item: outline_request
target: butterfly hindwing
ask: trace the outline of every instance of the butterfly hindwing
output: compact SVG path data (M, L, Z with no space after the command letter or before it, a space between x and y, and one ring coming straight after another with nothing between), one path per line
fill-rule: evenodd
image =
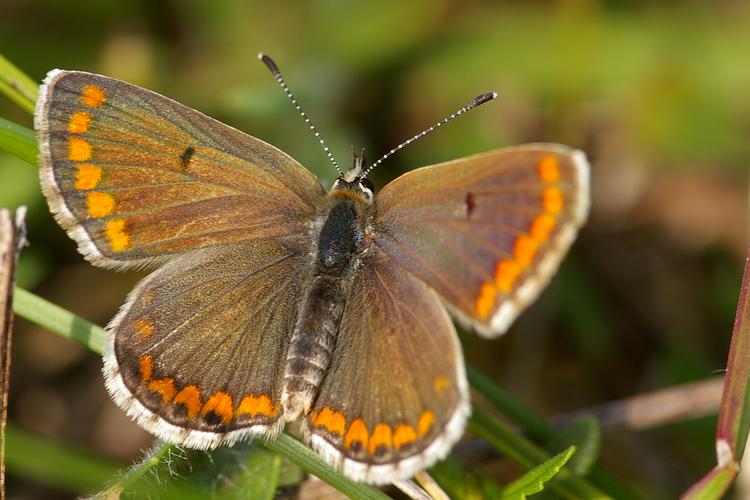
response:
M263 238L304 234L315 211L315 207L325 192L314 176L290 157L272 146L156 93L115 79L83 72L53 70L41 88L34 123L40 140L41 183L50 207L60 223L77 242L83 255L98 266L130 267L192 249Z
M306 426L313 446L326 461L342 469L348 477L371 483L385 483L407 478L445 456L462 433L469 410L468 393L461 351L453 324L436 294L417 279L406 273L390 259L381 254L364 260L354 280L344 311L332 359L311 412L306 418Z
M375 242L384 253L439 293L458 318L473 325L478 332L490 336L502 334L522 310L535 299L554 273L587 216L589 168L583 153L563 146L548 144L533 144L498 150L408 172L383 188L379 195Z
M108 390L118 404L145 428L162 439L195 448L210 448L248 436L276 434L283 426L283 409L280 403L286 351L295 322L304 281L305 257L276 241L267 240L197 250L175 258L146 278L131 294L128 301L110 326L111 342L105 356L104 372Z

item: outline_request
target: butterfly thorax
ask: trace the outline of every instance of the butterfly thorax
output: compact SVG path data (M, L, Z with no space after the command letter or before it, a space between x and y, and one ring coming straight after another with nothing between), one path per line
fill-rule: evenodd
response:
M282 400L287 421L292 421L309 411L328 367L334 347L346 299L361 258L367 250L373 209L373 191L358 179L348 182L342 177L337 180L328 196L328 208L321 216L322 223L313 235L314 251L313 271L305 295L305 299L299 311L297 323L288 349Z

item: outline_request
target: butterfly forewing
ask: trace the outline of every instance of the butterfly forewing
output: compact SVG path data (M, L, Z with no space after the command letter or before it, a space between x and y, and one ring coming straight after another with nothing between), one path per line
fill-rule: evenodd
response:
M246 436L275 434L283 425L283 411L280 403L286 350L295 322L304 281L305 258L276 241L267 240L198 250L175 258L145 279L131 294L128 301L111 325L111 343L105 355L105 374L107 386L115 401L148 430L163 439L192 447L209 448Z
M460 346L451 320L435 293L388 258L381 256L366 259L355 277L340 326L333 357L312 410L305 420L313 446L327 461L343 469L345 474L355 479L372 483L385 483L407 478L443 457L461 434L469 411L467 387Z
M271 237L300 236L305 232L325 191L312 174L278 149L158 94L118 80L87 73L55 70L49 74L41 90L35 121L40 140L42 185L51 208L61 224L78 243L83 254L96 265L127 267L191 249Z
M492 335L503 333L515 318L539 293L551 277L585 219L588 211L588 165L582 153L559 145L539 144L503 149L409 172L386 186L379 195L376 243L384 252L439 293L457 316L473 325L481 334Z

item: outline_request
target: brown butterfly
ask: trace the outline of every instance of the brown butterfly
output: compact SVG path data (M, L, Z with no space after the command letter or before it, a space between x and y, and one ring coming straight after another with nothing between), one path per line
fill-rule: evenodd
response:
M361 158L326 191L315 176L279 149L155 93L112 78L83 72L53 70L43 83L34 119L41 150L41 183L51 211L92 264L117 270L163 264L136 287L109 326L110 342L103 359L106 385L115 402L146 429L165 441L205 449L259 436L275 437L289 421L301 420L302 437L327 461L355 480L381 484L407 478L444 457L463 432L470 407L461 349L448 312L486 337L502 334L548 282L587 217L589 168L583 153L559 145L535 144L502 149L411 171L385 186L376 197ZM486 93L438 125L494 97ZM263 59L296 104L272 60Z

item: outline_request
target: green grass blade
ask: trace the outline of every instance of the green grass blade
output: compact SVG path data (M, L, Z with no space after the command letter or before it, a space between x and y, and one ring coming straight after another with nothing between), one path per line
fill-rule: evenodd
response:
M388 499L387 495L375 489L353 481L345 477L323 461L316 453L297 439L283 432L275 441L262 442L267 448L284 456L305 470L330 484L337 489L353 498L362 499Z
M750 363L747 356L750 351L750 249L748 249L730 346L724 383L724 387L717 425L716 444L717 466L686 492L682 498L691 499L719 498L731 485L735 479L747 440L750 423L750 386L748 382L750 375Z
M7 466L10 474L28 478L45 485L80 493L96 491L109 481L117 472L120 465L98 456L91 455L68 445L53 442L47 437L42 438L21 430L9 423L6 436L7 448Z
M107 333L100 327L48 301L21 288L15 287L13 307L15 314L64 337L77 341L93 351L101 354L106 344Z
M502 498L509 500L524 500L529 496L540 492L544 490L544 485L562 470L563 467L574 454L576 450L575 446L571 446L566 450L556 455L528 472L508 485L503 491Z
M474 407L472 416L469 422L469 428L476 434L484 439L491 445L517 463L529 469L541 464L551 457L547 453L481 408ZM551 486L554 491L567 498L596 499L609 497L584 479L573 475L569 470L565 469L558 474L557 479Z
M28 162L33 165L37 165L38 151L36 138L33 131L25 127L16 124L0 117L0 149L8 152Z
M494 407L516 424L522 427L532 439L546 444L556 435L556 431L546 420L524 405L473 367L467 366L467 377L472 387L485 397ZM611 497L621 499L635 499L642 498L639 494L613 476L606 470L597 464L594 464L591 469L588 478L597 488L603 490Z
M32 113L34 112L35 104L38 94L39 85L9 61L4 56L0 55L0 93L4 94L24 109Z

